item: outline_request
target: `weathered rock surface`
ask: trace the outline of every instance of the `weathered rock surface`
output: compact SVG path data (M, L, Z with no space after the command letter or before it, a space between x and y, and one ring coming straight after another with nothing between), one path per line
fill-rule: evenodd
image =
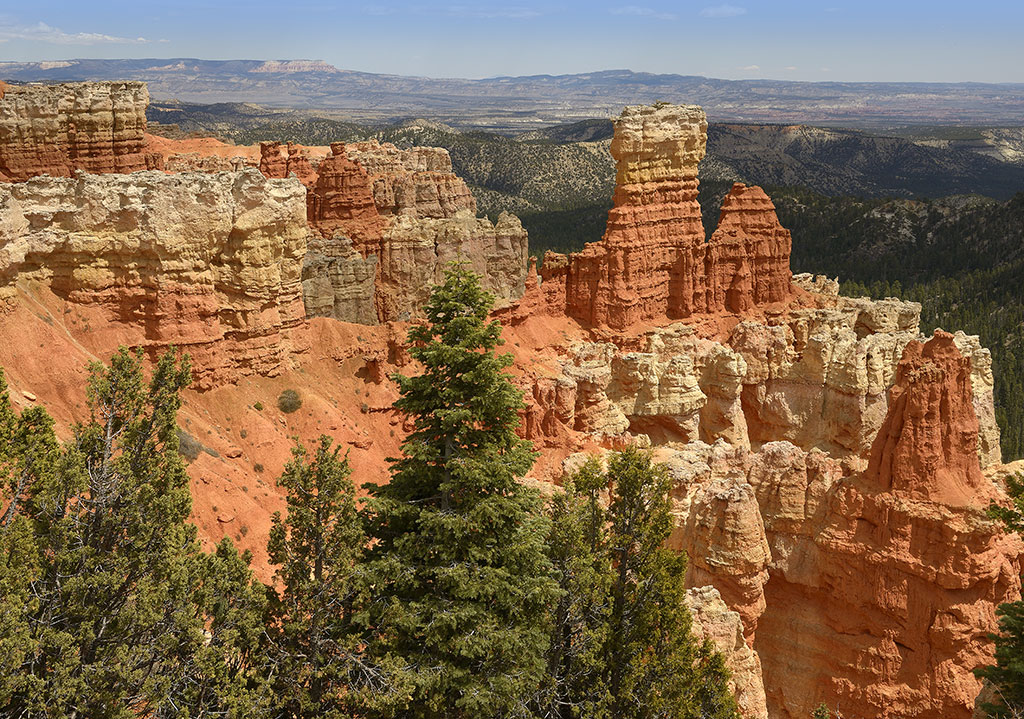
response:
M281 500L255 478L253 460L284 466L293 434L330 433L351 448L360 476L385 481L384 458L396 452L404 428L388 408L396 395L387 373L409 361L400 326L366 327L306 316L323 316L370 324L414 315L449 259L465 258L502 300L524 298L501 312L516 377L528 395L522 432L545 447L534 480L557 478L566 457L633 444L649 447L675 478L673 547L689 552L688 596L698 633L724 651L745 716L802 719L821 701L851 717L967 719L980 686L970 671L989 660L997 603L1019 597L1021 543L984 517L988 502L1005 500L992 398L991 357L974 336L941 334L920 338L916 303L843 298L834 279L788 274L789 238L760 189L736 186L725 199L717 231L705 243L696 202L696 168L704 148L704 115L694 108L627 109L617 126L618 188L605 239L570 257L548 254L539 283L535 266L526 267L526 236L516 218L479 219L469 191L452 173L446 152L375 144L335 145L326 157L293 146L265 145L260 156L263 173L298 179L268 179L255 170L201 174L74 175L0 186L0 331L18 340L0 344L18 402L44 401L68 426L82 409L68 361L106 355L120 343L157 350L173 343L192 353L202 393L190 393L184 415L222 455L202 456L193 466L198 524L207 539L254 526L242 545L263 552L271 508ZM274 416L272 400L287 386L303 393L303 413ZM232 147L220 147L206 171L232 161ZM60 384L50 380L53 365L62 366Z
M78 170L94 173L125 173L161 167L161 157L145 151L146 110L149 98L145 82L84 82L53 85L8 85L0 94L0 181L19 182L38 175L69 176Z
M841 297L835 279L788 274L790 240L761 189L735 186L724 201L718 228L705 244L696 207L696 165L703 153L703 115L689 108L628 109L616 126L618 185L605 239L573 255L546 254L539 284L529 279L522 303L503 315L519 336L530 338L564 313L590 327L588 338L557 341L555 354L533 368L523 362L528 401L522 432L550 449L603 451L631 443L650 447L675 478L673 546L688 553L691 595L714 590L739 622L728 640L717 640L737 678L758 677L752 658L760 657L768 717L805 719L821 701L850 717L969 718L980 687L971 670L990 662L997 605L1020 596L1021 543L985 517L989 501L1005 501L992 396L991 358L975 337L937 333L932 339L920 338L917 303ZM743 707L746 716L763 716L755 701ZM576 452L553 477L585 455Z
M676 481L674 546L689 553L688 585L713 586L740 620L746 645L760 656L770 717L804 718L822 701L848 716L895 717L970 717L980 684L970 671L990 660L996 605L1019 596L1021 543L984 516L988 502L1006 497L981 467L999 471L980 436L975 407L991 410L990 360L973 339L939 332L925 343L918 335L918 305L892 300L877 302L839 297L827 281L800 278L815 303L765 320L743 320L709 338L681 322L609 343L582 342L568 346L560 357L561 376L534 379L526 431L567 444L584 434L610 448L630 440L653 444L656 459L667 464Z
M693 634L698 641L709 640L724 656L732 674L729 685L735 697L742 715L746 719L767 719L768 715L761 677L761 664L758 655L749 646L743 636L743 626L737 613L730 610L714 587L706 586L687 590L686 601L693 617Z
M255 170L236 173L97 175L79 174L72 178L41 177L0 187L0 283L9 297L20 282L42 283L70 303L104 308L106 323L89 331L110 334L112 347L122 342L154 349L175 345L192 353L200 386L207 386L253 372L271 376L290 363L303 346L297 330L304 320L299 269L308 244L303 187L295 180L268 180Z
M309 189L307 200L309 225L320 238L303 269L303 284L307 309L312 316L328 316L348 321L372 323L412 318L422 307L432 286L441 280L446 263L463 259L481 276L483 286L503 305L522 295L526 273L527 235L516 217L503 213L496 224L475 215L476 204L466 184L453 173L449 154L439 147L400 150L391 144L368 143L332 143L331 152L315 169L296 146L262 143L260 169L269 177L284 177L293 171ZM364 258L362 265L351 258L353 250ZM369 267L373 270L373 283L364 282Z
M706 149L707 121L700 107L667 106L628 107L616 122L611 151L617 163L617 187L604 238L548 268L545 260L544 281L564 283L566 314L593 325L622 329L648 321L724 311L742 314L757 305L786 301L792 295L789 265L790 233L779 225L772 203L760 188L735 185L723 203L719 226L709 242L705 242L699 204L697 171Z

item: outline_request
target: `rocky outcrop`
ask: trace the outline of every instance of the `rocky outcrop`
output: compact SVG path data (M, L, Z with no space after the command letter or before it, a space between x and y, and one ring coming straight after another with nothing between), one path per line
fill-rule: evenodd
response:
M260 142L260 155L259 170L268 177L284 178L294 173L299 180L309 189L316 185L317 174L301 146L291 143L284 144L276 142Z
M465 210L476 215L476 202L465 182L454 173L449 152L443 148L417 147L401 150L389 143L361 142L346 145L345 150L348 157L363 167L372 179L374 201L381 215L388 216L403 215L415 218L450 218Z
M664 318L684 318L696 314L721 312L742 313L758 305L786 301L792 293L789 265L790 233L780 226L771 201L760 188L735 185L723 203L719 226L709 242L705 242L699 204L697 172L706 147L707 121L701 108L666 105L628 107L616 122L611 151L617 163L617 184L604 238L575 253L544 272L545 281L565 282L565 313L592 325L621 329Z
M689 589L686 594L686 601L693 618L693 634L698 641L709 640L716 650L722 653L731 672L729 687L735 697L742 716L746 719L767 719L768 715L761 677L761 664L758 656L748 645L743 636L743 627L738 614L730 610L714 587L705 586Z
M299 273L307 242L303 187L295 180L268 180L255 170L234 173L168 175L156 172L121 175L77 175L72 178L41 177L0 188L0 282L8 297L23 283L43 284L69 304L103 310L103 323L89 329L95 341L97 334L110 335L109 346L125 343L156 350L173 344L191 353L200 387L209 387L247 373L276 374L304 349L300 329L304 316Z
M873 444L867 476L876 480L881 490L950 505L968 505L986 494L987 486L981 471L978 454L979 425L974 409L971 380L971 360L962 355L951 334L938 331L928 343L912 342L905 347L894 383L889 392L889 404L887 416Z
M390 144L369 143L336 143L315 170L297 147L270 143L261 144L261 170L270 177L284 177L293 172L308 186L307 206L310 227L319 238L314 244L302 270L305 301L310 316L328 316L347 321L373 323L411 318L424 306L432 286L440 282L447 263L462 259L480 275L484 288L494 294L499 304L506 304L522 295L526 273L527 235L516 217L503 213L496 224L475 215L476 203L464 182L453 174L448 151L436 147L401 150Z
M146 110L149 98L145 82L85 82L54 85L8 85L0 97L0 181L20 182L38 175L69 176L78 170L94 173L125 173L161 167L161 157L145 150Z
M338 235L347 237L357 249L365 253L378 251L385 225L377 210L369 177L362 167L347 157L344 143L333 143L331 147L331 152L320 164L316 173L306 177L305 183L309 189L307 199L309 224L323 239L330 239ZM291 160L281 171L280 177L291 171ZM261 169L266 173L275 166L261 162ZM289 159L294 154L289 149Z
M998 429L993 420L991 358L972 336L938 333L927 341L918 334L919 304L840 297L834 280L800 275L791 281L799 299L765 314L745 309L730 320L694 318L629 334L595 333L610 340L570 342L528 382L524 434L556 447L648 445L673 475L676 528L670 545L689 554L688 583L694 593L712 585L740 622L743 648L760 659L769 717L804 719L821 701L851 717L970 717L980 685L971 670L990 661L996 606L1019 596L1021 543L985 517L987 503L1006 499L998 484ZM513 326L529 328L551 321L543 310L555 281L530 285L523 301L535 310L507 312ZM723 217L722 227L754 237L764 225L741 212L735 218ZM736 675L748 677L751 661L722 648ZM552 276L571 273L572 257L547 269Z

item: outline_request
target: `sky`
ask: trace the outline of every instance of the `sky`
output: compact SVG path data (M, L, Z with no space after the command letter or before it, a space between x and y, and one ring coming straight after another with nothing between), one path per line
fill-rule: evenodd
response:
M550 0L395 2L328 2L321 0L227 0L223 2L120 0L36 0L16 4L7 0L0 4L0 61L33 61L93 58L314 59L350 70L420 76L477 78L504 75L563 74L615 69L739 79L769 78L814 81L1024 82L1024 1L862 0L858 2L783 0L699 0L695 2Z

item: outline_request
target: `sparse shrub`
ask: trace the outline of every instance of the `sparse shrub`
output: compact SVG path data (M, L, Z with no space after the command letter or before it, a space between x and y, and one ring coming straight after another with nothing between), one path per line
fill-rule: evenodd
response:
M195 438L180 428L176 430L179 444L178 449L179 454L189 462L195 461L203 449L203 445Z
M367 403L362 403L361 408L360 406L360 411L365 414L369 413L369 407Z
M278 407L283 413L293 413L302 407L302 401L297 391L291 389L287 389L280 394L277 401Z
M258 411L262 411L264 409L264 405L261 402L257 401L258 402L254 403L253 408Z
M240 436L243 440L244 439L247 437L247 432L245 429L241 429L243 430L240 430Z
M256 463L253 468L256 473L261 473L265 470L264 469L263 465L259 463Z
M241 537L247 536L249 529L247 525L246 524L242 524L239 529L239 533Z

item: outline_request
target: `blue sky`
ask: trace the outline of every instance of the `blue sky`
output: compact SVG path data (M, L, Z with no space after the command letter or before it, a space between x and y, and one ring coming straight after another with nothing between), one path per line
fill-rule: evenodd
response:
M550 0L395 2L380 0L344 3L309 0L229 0L225 2L119 0L77 1L36 0L0 6L0 61L56 60L80 57L197 57L209 59L322 59L344 69L439 77L574 73L617 68L729 78L861 81L951 81L1024 82L1024 2L879 1L700 0L693 2Z

